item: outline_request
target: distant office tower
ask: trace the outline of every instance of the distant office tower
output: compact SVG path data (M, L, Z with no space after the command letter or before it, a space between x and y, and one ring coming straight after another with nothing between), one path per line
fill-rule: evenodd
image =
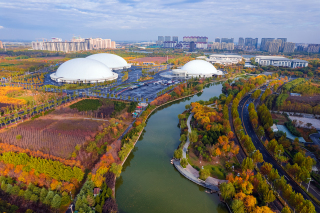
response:
M110 40L111 39L100 39L102 38L91 39L93 38L85 39L77 37L73 37L72 41L71 42L67 41L63 42L62 39L57 38L53 38L52 41L40 41L32 42L31 44L33 49L36 50L60 51L64 52L68 52L83 51L97 49L105 49L109 48L114 49L116 48L116 44L115 42Z
M261 39L261 43L260 50L263 51L267 51L266 47L265 47L267 42L270 41L270 42L274 40L274 38L263 38Z
M295 48L295 43L289 42L285 42L283 50L284 53L293 53Z
M256 39L252 39L252 46L255 48L259 47L258 46L258 38L254 38Z
M1 40L0 43L0 49L3 49L3 44Z
M220 44L220 38L216 37L218 38L215 38L215 42L219 42Z
M251 46L252 44L252 38L245 38L245 46Z
M196 46L195 42L193 41L190 42L190 47L189 52L193 52L195 50Z
M228 38L228 43L234 43L234 38L230 38L229 40Z
M265 47L267 52L274 53L278 53L282 43L282 40L280 40L276 39L278 40L268 41L266 42Z
M245 42L244 44L244 38L240 37L239 38L238 45L240 46L244 46Z
M221 43L224 42L224 43L228 43L228 38L221 38Z
M208 42L208 37L196 36L184 36L183 39L184 42L193 42L191 41L196 42Z
M172 36L172 41L174 41L178 42L178 36Z
M171 41L171 36L165 36L165 41Z
M163 43L164 39L164 36L158 36L158 41L162 41Z

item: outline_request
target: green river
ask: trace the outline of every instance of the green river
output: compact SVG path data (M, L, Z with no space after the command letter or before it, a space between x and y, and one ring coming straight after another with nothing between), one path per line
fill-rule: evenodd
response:
M179 145L180 131L178 127L178 115L184 111L186 105L199 100L208 100L212 97L221 95L222 86L221 82L214 85L211 85L204 89L202 93L169 104L156 110L149 118L144 131L131 154L129 156L123 167L122 175L116 180L116 199L120 213L155 213L159 212L174 213L188 213L199 212L204 213L209 212L228 213L225 205L220 202L217 194L207 194L205 189L188 180L178 172L170 162L173 155L174 151Z

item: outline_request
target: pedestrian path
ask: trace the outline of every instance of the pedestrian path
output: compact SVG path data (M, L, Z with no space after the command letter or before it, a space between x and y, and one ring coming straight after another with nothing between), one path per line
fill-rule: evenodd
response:
M180 160L175 160L174 159L173 164L178 171L184 176L188 179L197 184L214 191L219 191L218 185L223 182L228 182L225 180L220 180L212 177L208 177L205 182L204 180L199 179L199 171L198 171L189 164L184 168L180 165ZM188 149L189 144L190 146L189 135L185 144L182 149L183 153L183 158L186 158L186 153ZM193 116L193 113L191 113L188 118L187 121L188 133L192 133L191 132L190 122Z

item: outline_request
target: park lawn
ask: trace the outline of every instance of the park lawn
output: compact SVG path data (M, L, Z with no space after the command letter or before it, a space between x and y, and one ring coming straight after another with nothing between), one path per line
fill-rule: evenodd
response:
M200 162L199 158L193 153L193 149L191 148L190 147L189 153L187 156L187 157L189 164L198 170L202 169L202 165L205 169L209 169L212 177L219 179L225 179L227 173L225 167L224 168L225 163L225 159L222 157L216 157L212 160L210 162L202 160L200 164ZM233 162L233 160L232 160L229 162Z
M22 99L26 101L27 102L31 103L33 100L34 102L34 100L33 96L21 96L19 97L15 97L18 99Z
M207 165L203 167L205 168L203 169L207 169L209 170L212 177L224 180L226 179L226 172L225 168L220 165Z

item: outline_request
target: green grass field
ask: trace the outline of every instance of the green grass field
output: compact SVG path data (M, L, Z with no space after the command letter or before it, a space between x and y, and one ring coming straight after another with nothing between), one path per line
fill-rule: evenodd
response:
M101 106L102 106L101 102L99 100L95 99L84 99L86 100L82 100L76 103L71 105L70 108L72 109L76 108L79 111L91 111L89 110L93 111L96 110Z
M208 169L210 172L212 177L220 179L223 179L223 181L226 177L226 172L224 168L222 166L218 165L208 165L204 166L204 169Z

